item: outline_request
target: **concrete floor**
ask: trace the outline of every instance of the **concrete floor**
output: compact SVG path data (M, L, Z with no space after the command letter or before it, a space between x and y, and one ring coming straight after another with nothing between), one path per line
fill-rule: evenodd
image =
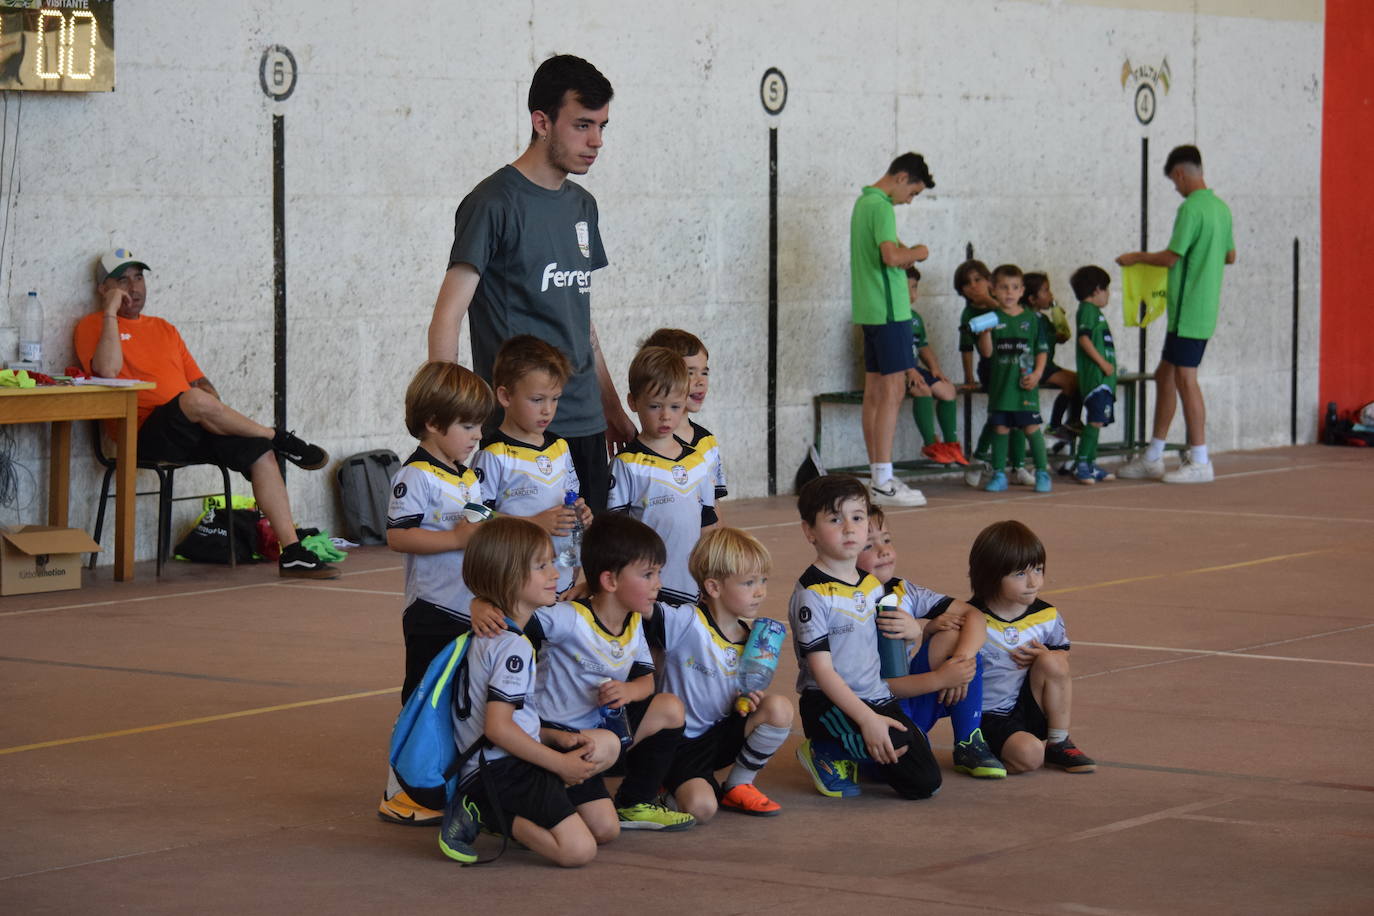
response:
M334 583L283 583L268 566L227 569L176 564L161 582L142 564L137 582L112 584L107 569L89 575L83 591L0 600L0 909L6 912L438 912L441 907L494 913L1099 913L1371 913L1374 902L1374 605L1364 575L1374 558L1374 456L1362 450L1309 447L1217 456L1218 482L1201 488L1118 481L1087 488L1063 482L1052 495L974 493L952 479L924 484L930 506L889 515L904 576L964 596L968 544L986 523L1015 516L1034 528L1049 548L1048 595L1063 610L1075 648L1074 740L1102 764L1093 776L1043 772L989 784L947 771L944 789L930 802L902 802L876 784L852 801L819 797L793 757L794 737L759 779L785 812L772 820L729 815L679 835L626 834L581 871L557 871L514 849L492 867L460 868L437 852L434 829L388 826L374 816L401 673L399 559L380 547L355 551ZM774 554L770 615L784 619L792 582L808 561L790 498L727 502L727 521L753 530ZM930 737L948 767L950 733L942 722ZM788 693L796 669L788 653L777 684Z

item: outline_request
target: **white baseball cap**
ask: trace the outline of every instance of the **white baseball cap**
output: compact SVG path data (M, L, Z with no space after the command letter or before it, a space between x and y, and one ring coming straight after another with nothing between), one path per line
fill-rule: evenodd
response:
M111 277L118 278L126 268L133 266L146 270L150 269L146 263L136 259L130 250L120 247L106 253L102 255L97 265L96 271L97 283L104 282L104 280Z

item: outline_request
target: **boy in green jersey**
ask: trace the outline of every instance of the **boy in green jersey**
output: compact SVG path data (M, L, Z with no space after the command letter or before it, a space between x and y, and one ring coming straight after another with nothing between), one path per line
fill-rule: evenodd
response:
M1008 486L1006 471L1009 433L1015 428L1023 430L1030 444L1035 463L1035 492L1050 492L1052 488L1039 410L1038 385L1046 363L1048 346L1041 334L1037 316L1021 306L1020 301L1024 289L1021 270L1013 264L1003 264L993 272L994 294L999 303L999 324L981 332L978 339L979 353L990 361L988 384L989 398L989 420L993 428L992 455L993 477L983 488L989 492L1004 492Z
M1073 477L1081 484L1090 485L1100 481L1114 479L1114 475L1095 464L1099 437L1102 428L1113 423L1117 368L1114 341L1104 310L1108 303L1110 276L1098 265L1080 267L1071 277L1071 286L1079 302L1076 319L1078 377L1087 415L1087 422L1080 436Z

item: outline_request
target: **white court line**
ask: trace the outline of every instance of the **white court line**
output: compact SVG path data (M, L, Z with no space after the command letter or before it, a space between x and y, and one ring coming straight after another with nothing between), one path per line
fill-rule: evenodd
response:
M1194 655L1207 655L1273 661L1297 662L1374 668L1374 662L1368 662L1277 656L1268 656L1224 650L1206 650L1169 647L1075 641L1074 646L1086 646L1175 653Z
M1155 507L1142 507L1065 503L1059 502L1055 507L1064 508L1102 510L1117 512L1147 512L1183 515L1187 514L1289 521L1294 520L1314 521L1326 523L1339 523L1374 524L1374 519L1360 518L1344 518L1328 516L1291 515L1281 514L1237 512L1232 511L1188 509Z
M382 595L394 597L404 597L405 593L401 591L393 591L366 589L351 588L339 586L311 585L300 584L289 586L297 590L325 590L343 592L351 594L365 594Z
M1176 658L1116 668L1094 673L1074 676L1073 680L1087 679L1134 670L1161 666L1196 660L1210 656L1220 656L1232 655L1252 650L1354 632L1374 627L1374 623L1363 624L1286 639L1240 647L1230 652L1206 652L1200 655L1185 655L1181 658ZM1191 650L1173 649L1161 649L1163 651L1187 653ZM1266 656L1254 656L1260 658L1270 658Z
M1163 820L1182 816L1198 810L1214 807L1234 801L1237 797L1229 796L1210 800L1190 803L1166 809L1149 814L1096 827L1063 837L1053 839L1058 842L1074 842L1086 839L1091 839Z
M118 599L70 604L16 611L0 612L0 617L10 617L77 609L82 609L135 603L143 601L154 601L221 593L258 588L281 587L291 587L304 580L281 579L281 580L197 590L136 596ZM341 577L402 570L403 566L344 572ZM381 592L389 595L402 594L395 592Z

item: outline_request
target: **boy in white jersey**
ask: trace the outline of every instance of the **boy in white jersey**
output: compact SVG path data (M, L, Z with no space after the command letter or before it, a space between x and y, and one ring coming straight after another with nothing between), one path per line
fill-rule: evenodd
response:
M982 729L992 750L1002 759L1009 774L1029 772L1048 764L1076 774L1094 772L1095 762L1075 746L1069 735L1072 683L1069 665L1070 644L1059 610L1036 597L1044 582L1045 550L1041 541L1021 522L1010 520L988 526L977 537L970 552L969 572L974 604L984 615L988 635L980 652L984 675Z
M885 682L881 676L876 619L878 602L885 590L881 581L858 570L855 561L868 539L868 489L854 477L826 474L807 483L797 495L802 533L816 549L816 559L798 581L788 609L798 663L799 706L806 739L798 749L798 756L820 793L833 798L859 795L856 760L873 760L882 778L903 798L919 799L931 797L941 786L941 774L925 736L903 712L893 690L906 695L968 681L962 673L936 685L909 675Z
M690 604L698 598L697 586L688 569L688 557L705 529L715 524L714 488L705 456L681 441L675 435L683 418L690 381L684 359L665 347L643 347L630 364L628 405L638 415L641 432L611 462L610 510L626 512L647 524L662 538L667 552L662 571L662 601L673 604Z
M580 486L567 441L548 432L572 366L558 349L533 335L519 335L505 342L499 350L491 373L496 399L504 412L501 425L472 458L472 466L481 483L486 505L504 515L529 518L553 537L556 559L564 556L575 523L591 524L591 513L579 494L571 507L565 504L567 493L580 494ZM560 561L559 599L572 597L578 571L577 563Z
M662 651L663 664L659 674L659 688L681 698L686 710L685 734L663 783L681 809L703 823L713 816L718 806L755 816L777 815L781 808L753 785L755 776L788 738L793 718L792 702L780 695L753 692L744 698L751 709L743 714L735 706L741 697L736 671L753 623L767 594L768 552L756 538L736 528L718 528L702 536L688 563L703 595L698 605L658 605L645 621L649 646ZM732 767L722 786L713 775L726 766Z
M482 425L494 405L488 385L470 371L451 362L431 361L422 366L408 385L405 402L406 427L420 442L394 477L387 523L387 546L404 555L405 607L402 624L405 646L405 672L401 697L403 705L436 655L470 627L469 606L471 595L462 581L463 551L477 526L463 518L464 505L483 501L477 475L463 463L478 443ZM378 814L382 820L409 825L438 823L441 812L409 797L390 772Z
M970 604L936 592L895 575L897 556L881 507L871 506L867 542L856 561L857 568L882 581L886 593L898 597L898 607L880 612L876 623L883 638L915 641L918 649L909 661L909 690L929 683L930 687L901 700L903 710L927 736L940 717L950 718L954 739L954 770L980 778L1005 778L1006 770L992 753L979 729L982 705L982 665L978 655L986 636L981 612ZM974 664L972 676L965 682L944 687L943 683L957 671L967 675L970 661Z
M537 609L525 632L541 654L534 701L550 741L560 732L578 733L594 739L606 729L623 728L622 739L631 745L621 756L619 740L611 752L622 759L610 775L623 771L624 777L613 803L602 779L597 776L569 789L569 797L600 843L609 842L623 829L680 830L695 825L693 816L657 804L658 793L684 731L684 704L673 694L655 693L653 660L643 632L642 614L652 611L659 589L659 573L664 557L664 545L651 528L622 513L608 513L597 518L587 530L583 542L583 567L591 593L586 599Z
M459 754L470 754L458 774L458 787L445 808L438 844L446 856L467 864L477 860L473 845L480 823L495 831L503 830L529 849L566 868L585 864L595 857L597 842L569 799L566 787L579 785L609 763L594 760L589 739L573 734L558 749L542 743L540 718L529 703L537 671L534 648L522 631L536 608L553 602L559 574L548 535L528 520L500 517L480 526L465 551L462 575L471 593L505 612L509 627L493 637L474 638L465 657L466 676L458 679L453 704L454 739Z
M688 370L689 384L686 410L676 432L677 438L705 456L713 481L717 516L721 514L720 501L728 495L727 478L718 441L709 431L692 419L702 408L709 389L710 373L708 352L703 342L693 334L681 329L660 328L650 335L641 346L662 346L681 355Z

